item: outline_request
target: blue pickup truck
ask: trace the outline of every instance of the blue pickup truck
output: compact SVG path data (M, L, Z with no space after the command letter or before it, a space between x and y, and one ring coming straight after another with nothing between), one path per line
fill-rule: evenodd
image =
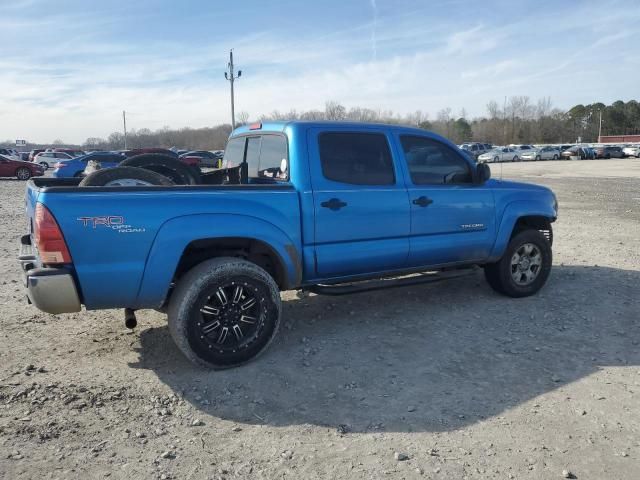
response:
M390 125L298 121L247 125L232 132L224 154L223 170L205 173L197 186L118 182L99 186L82 186L79 179L32 178L28 183L25 202L31 232L21 238L21 256L29 301L41 310L54 314L96 309L125 308L126 325L134 326L136 309L166 310L171 334L181 351L194 363L213 368L226 368L245 363L266 349L279 327L281 309L280 290L301 289L323 294L342 294L445 278L465 268L482 267L488 283L498 292L515 298L535 294L547 280L552 265L552 222L556 221L558 207L555 195L546 187L491 179L489 166L475 163L448 140L424 130Z

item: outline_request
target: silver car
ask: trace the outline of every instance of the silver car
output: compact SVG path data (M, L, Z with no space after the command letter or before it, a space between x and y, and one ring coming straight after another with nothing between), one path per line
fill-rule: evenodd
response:
M640 157L640 145L629 145L623 148L623 154L628 157Z
M485 163L500 162L511 161L515 162L520 160L519 153L516 149L509 147L500 147L492 150L486 153L482 154L478 157L478 163Z
M520 156L521 160L527 161L552 160L558 160L560 157L560 152L559 148L551 146L541 147L543 148L533 149L525 152L521 152Z

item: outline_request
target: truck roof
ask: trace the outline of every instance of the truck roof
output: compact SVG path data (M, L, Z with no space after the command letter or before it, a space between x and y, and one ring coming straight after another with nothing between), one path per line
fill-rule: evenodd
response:
M426 130L404 125L366 122L334 121L326 120L319 121L314 120L294 120L290 121L279 121L253 122L234 129L230 136L233 136L254 131L257 132L261 131L282 132L289 126L300 125L312 128L317 127L319 128L335 126L360 129L364 128L379 127L396 130L411 131L422 134L429 133L427 134L436 135L431 132Z

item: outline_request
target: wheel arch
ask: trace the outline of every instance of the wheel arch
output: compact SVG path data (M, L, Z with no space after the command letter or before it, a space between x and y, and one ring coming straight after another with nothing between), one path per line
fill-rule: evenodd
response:
M551 244L553 241L552 224L556 218L556 214L552 205L548 205L541 201L530 201L520 200L510 203L506 207L499 225L495 243L490 256L489 262L494 262L501 258L504 251L511 238L520 231L529 228L541 231Z
M224 256L229 256L247 259L267 270L272 275L281 291L299 286L302 280L302 263L299 246L275 225L256 217L233 214L198 214L174 218L164 223L158 232L148 255L143 276L136 300L137 308L157 308L165 304L169 298L172 284L192 267L208 259Z

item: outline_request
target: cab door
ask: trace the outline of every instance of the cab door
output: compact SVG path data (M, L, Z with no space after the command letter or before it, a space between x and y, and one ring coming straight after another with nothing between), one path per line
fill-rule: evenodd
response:
M474 166L458 150L438 139L427 136L400 133L396 135L397 145L403 156L403 168L406 168L407 188L410 203L411 217L409 265L415 267L469 263L485 260L490 254L495 238L495 213L493 192L488 185L474 183Z
M314 252L316 277L322 279L380 272L402 268L406 265L409 248L410 215L407 194L402 174L392 156L390 145L391 138L385 129L372 127L355 131L337 126L330 130L317 128L308 130L309 155L314 204L315 238Z

